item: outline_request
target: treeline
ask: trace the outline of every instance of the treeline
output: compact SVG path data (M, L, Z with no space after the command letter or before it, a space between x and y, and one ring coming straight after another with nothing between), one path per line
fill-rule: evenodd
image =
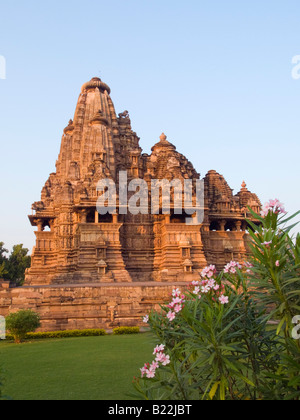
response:
M20 286L24 283L25 275L25 270L30 267L31 263L31 257L28 255L29 251L28 249L23 247L23 244L15 245L10 255L8 250L4 248L4 243L0 241L0 278L14 283L18 286Z

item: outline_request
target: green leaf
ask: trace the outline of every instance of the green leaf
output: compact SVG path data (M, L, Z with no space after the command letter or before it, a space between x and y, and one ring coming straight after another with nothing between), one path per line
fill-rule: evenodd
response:
M279 325L278 326L276 333L277 337L279 335L284 324L286 320L285 316L281 321Z
M286 219L280 220L281 221L277 224L280 225L285 224L296 217L300 214L300 210L298 211L297 212Z
M212 388L209 394L209 397L212 401L215 396L220 385L220 381L218 382L216 382Z
M238 373L236 373L236 376L240 377L240 380L241 378L244 382L253 387L255 387L255 384L250 380L246 377Z

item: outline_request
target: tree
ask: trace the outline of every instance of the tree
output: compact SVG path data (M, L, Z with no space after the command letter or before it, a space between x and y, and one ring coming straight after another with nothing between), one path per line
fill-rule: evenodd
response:
M4 248L4 243L2 242L0 242L0 260L1 264L4 260L8 260L7 259L4 255L4 254L8 253L8 250Z
M19 286L23 284L25 277L25 273L26 269L30 267L31 263L31 258L28 254L29 250L23 247L23 244L15 245L11 253L8 258L6 255L9 251L4 247L4 243L0 241L0 278L14 282Z
M7 263L8 279L17 283L17 285L22 285L24 281L25 277L25 270L30 267L31 263L31 258L28 254L29 250L27 248L23 248L23 244L19 244L14 246L11 255L10 255Z
M24 338L25 338L27 333L33 332L40 327L40 319L39 315L31 310L22 310L11 314L6 317L6 327L8 331L12 334L17 344L21 343Z
M4 261L0 266L0 279L5 279L7 277L8 273L7 269L6 268L6 264Z
M7 279L8 277L8 270L7 272L8 261L7 257L4 255L8 253L8 250L4 248L4 243L2 242L0 242L0 278Z

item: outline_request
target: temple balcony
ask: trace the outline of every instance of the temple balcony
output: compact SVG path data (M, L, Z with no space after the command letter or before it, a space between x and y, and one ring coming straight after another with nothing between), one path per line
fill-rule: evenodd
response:
M36 233L35 231L36 239L36 246L35 251L51 251L55 250L55 241L54 232L42 231L37 231Z

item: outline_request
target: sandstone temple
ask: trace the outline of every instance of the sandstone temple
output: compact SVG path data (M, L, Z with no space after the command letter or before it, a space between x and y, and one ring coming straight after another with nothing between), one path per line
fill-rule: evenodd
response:
M63 131L60 153L56 165L56 172L51 174L42 190L40 201L34 203L29 220L35 228L36 244L33 250L31 267L27 272L24 286L16 289L0 289L0 316L22 308L31 308L40 313L44 330L84 328L108 328L120 325L139 325L142 317L154 306L166 300L174 285L181 286L199 278L201 270L207 265L214 264L220 270L231 260L244 261L247 257L248 238L246 217L251 218L248 207L259 213L261 204L257 196L249 191L244 181L239 192L235 195L222 175L213 170L204 177L204 188L203 219L200 225L196 223L186 223L187 213L176 211L173 191L169 214L161 211L162 196L159 201L159 211L133 214L121 205L119 195L120 173L126 173L129 181L139 179L149 186L147 198L151 201L151 180L192 180L193 184L201 178L190 161L162 134L149 155L142 151L139 138L132 128L128 111L117 115L110 94L110 88L97 77L82 86L74 116ZM96 209L99 196L97 186L100 179L110 179L116 186L116 211L102 215Z

